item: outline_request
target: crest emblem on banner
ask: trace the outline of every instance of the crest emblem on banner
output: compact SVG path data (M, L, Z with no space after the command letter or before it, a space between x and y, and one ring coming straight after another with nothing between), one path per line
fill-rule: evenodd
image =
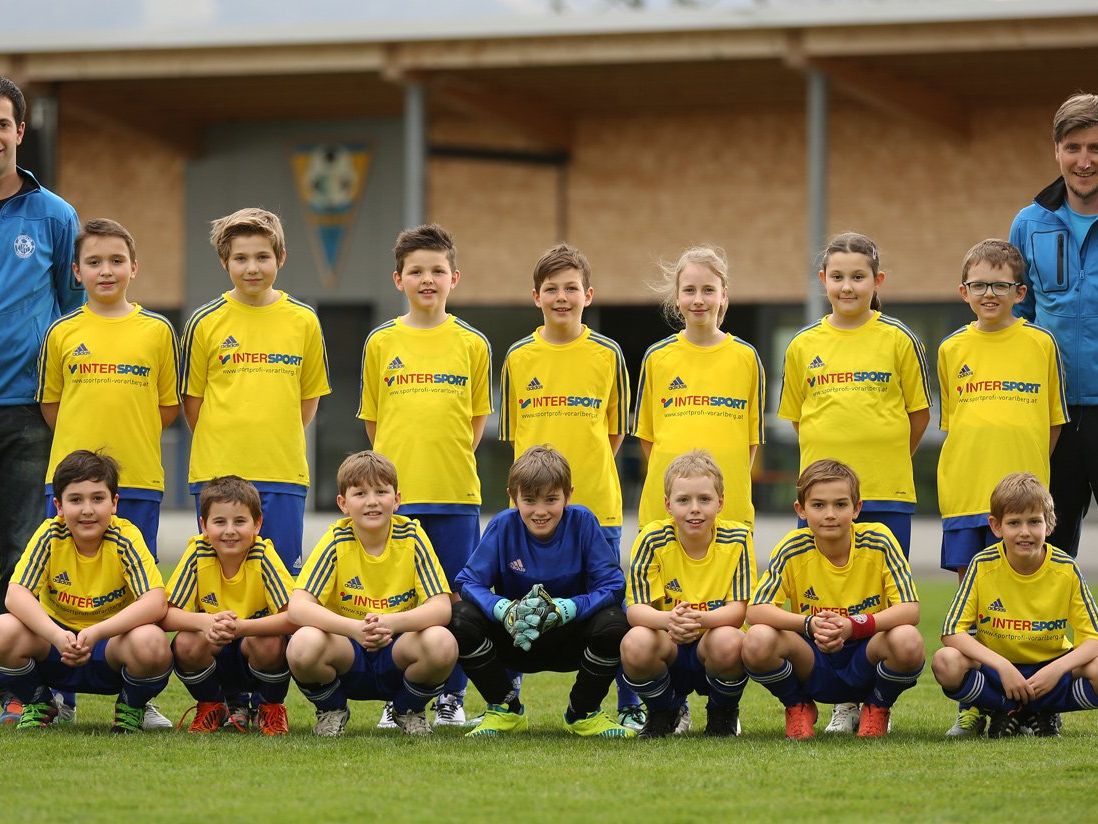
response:
M366 143L324 143L295 146L290 157L297 191L304 210L310 244L325 287L332 288L338 283L341 263L358 210L372 156Z

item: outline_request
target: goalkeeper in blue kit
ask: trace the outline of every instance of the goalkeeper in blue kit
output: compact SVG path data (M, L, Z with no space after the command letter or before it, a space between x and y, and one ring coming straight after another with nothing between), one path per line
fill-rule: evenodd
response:
M508 671L527 673L544 671L577 672L564 717L565 730L579 736L632 737L635 732L612 721L600 708L620 665L620 644L629 627L622 605L626 585L616 552L606 540L594 514L583 506L567 504L572 490L571 471L563 455L548 447L536 446L524 451L509 471L508 492L517 508L502 512L489 523L479 545L454 582L463 600L454 604L449 628L458 642L460 664L488 704L482 723L467 735L474 737L494 736L526 730L530 724Z

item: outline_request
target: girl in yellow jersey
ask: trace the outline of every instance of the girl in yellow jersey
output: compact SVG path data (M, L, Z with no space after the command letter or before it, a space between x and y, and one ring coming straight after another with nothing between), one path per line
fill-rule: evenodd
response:
M638 388L633 430L649 462L638 517L641 526L665 517L663 476L672 459L703 444L713 455L725 478L724 506L719 516L753 526L750 469L757 447L763 440L764 371L757 353L749 343L719 329L728 307L728 265L722 250L698 246L685 251L673 268L665 267L662 288L664 313L672 323L684 323L685 329L652 345L644 356Z

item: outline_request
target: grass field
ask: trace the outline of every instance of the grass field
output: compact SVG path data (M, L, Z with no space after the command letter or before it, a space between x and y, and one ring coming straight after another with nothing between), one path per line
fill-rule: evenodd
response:
M271 741L257 735L154 733L119 738L107 734L113 698L81 696L77 726L22 733L0 728L0 760L6 776L0 798L0 820L10 822L155 820L240 821L516 820L699 821L725 815L759 820L890 821L1019 821L1054 815L1063 820L1094 820L1092 756L1098 743L1098 718L1089 713L1067 716L1062 739L947 741L942 737L955 712L933 681L928 667L917 687L903 696L893 713L894 731L886 740L868 741L820 736L811 742L785 742L781 706L758 685L749 685L742 704L742 737L716 741L703 738L704 703L693 700L694 732L688 737L655 741L588 741L565 736L559 724L571 678L554 674L529 676L523 690L533 727L531 733L506 740L466 741L459 730L443 730L424 742L374 728L381 703L352 703L352 719L344 739L322 740L311 736L312 709L293 687L289 701L292 735ZM924 635L928 636L928 655L938 647L937 630L954 589L945 579L921 582ZM191 700L175 679L158 702L168 717L179 718ZM468 707L474 713L484 705L474 694Z

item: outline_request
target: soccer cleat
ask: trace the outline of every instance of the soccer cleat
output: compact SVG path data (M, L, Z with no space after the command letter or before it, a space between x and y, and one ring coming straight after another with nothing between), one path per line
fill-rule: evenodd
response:
M808 702L786 707L785 712L785 720L786 738L794 740L802 740L814 737L814 731L813 726L818 716L818 712L814 702Z
M704 735L718 737L732 737L740 735L741 729L739 718L739 706L721 707L710 705L707 709L707 721Z
M858 725L857 736L865 738L874 737L883 737L887 735L889 729L890 709L866 703L862 707Z
M432 707L436 713L434 721L434 726L465 726L466 720L463 702L461 696L447 693L440 696Z
M1008 737L1013 737L1021 734L1021 727L1019 719L1017 715L1013 713L1003 711L991 712L988 728L987 735L989 739L996 739Z
M689 704L685 701L678 707L678 713L676 725L672 735L684 735L689 732L691 725L691 718Z
M859 705L855 703L840 703L834 705L832 717L824 731L826 733L854 734L858 730L860 721Z
M636 737L637 733L633 730L616 723L604 711L596 710L571 722L567 722L567 716L565 716L564 727L568 733L583 737L622 738Z
M377 729L396 729L397 726L394 720L394 711L392 702L387 702L384 706L383 711L376 726Z
M146 707L134 707L120 701L115 702L114 719L111 729L111 733L128 734L141 731Z
M339 737L343 734L349 719L350 713L348 708L344 707L339 709L321 710L316 711L317 720L313 729L315 735L323 737Z
M188 728L189 733L211 733L219 731L228 715L228 709L223 701L199 701L195 707L195 716ZM182 726L183 718L179 724Z
M17 698L9 693L4 693L3 697L2 710L0 713L0 725L14 725L19 723L23 708L22 702Z
M172 729L174 725L168 718L164 716L154 704L150 702L145 706L142 724L142 729L148 731L162 729ZM64 711L62 708L59 720L63 720ZM73 715L75 718L75 708L73 708Z
M410 710L404 713L394 713L393 718L395 725L406 735L421 737L430 735L432 731L431 725L427 720L425 712Z
M1054 738L1060 736L1060 725L1057 713L1048 711L1037 711L1032 713L1026 718L1024 722L1028 727L1031 734L1036 737L1047 737Z
M529 720L525 713L525 708L521 706L518 712L513 712L505 705L489 704L484 712L483 719L478 726L468 733L466 733L466 737L491 737L529 730Z
M56 692L53 695L53 702L59 712L55 720L56 724L71 725L76 723L76 713L77 709L75 705L67 703L64 693Z
M637 704L619 708L618 719L619 724L639 734L646 724L647 712L643 705Z
M33 703L22 705L20 717L16 726L17 730L35 729L46 727L52 724L57 715L57 709L51 700L44 702Z
M247 704L234 701L228 704L228 713L222 725L222 729L228 732L248 733L251 721L251 712L250 708Z
M946 737L954 738L977 737L982 735L987 724L987 718L978 707L970 707L959 710L957 718L952 727L945 733Z
M676 734L676 728L680 717L681 707L665 710L648 710L646 722L637 735L641 738L661 738Z
M257 709L257 725L260 733L267 736L285 735L289 733L288 720L285 704L279 703L261 703Z

